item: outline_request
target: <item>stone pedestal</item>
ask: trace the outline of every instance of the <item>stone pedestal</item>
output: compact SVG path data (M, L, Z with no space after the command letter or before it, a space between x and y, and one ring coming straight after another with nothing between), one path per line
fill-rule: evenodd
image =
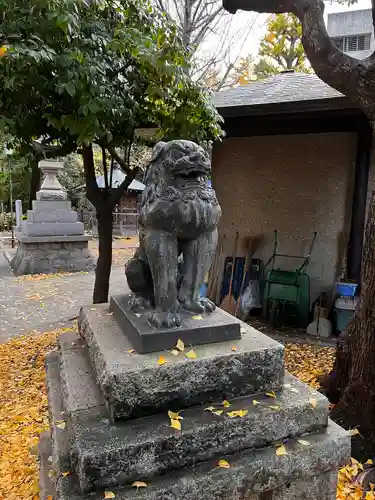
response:
M245 324L241 324L242 339L193 347L197 358L189 359L183 352L177 356L165 351L143 355L136 352L106 304L81 309L79 324L81 338L69 333L61 336L59 351L50 354L47 359L47 383L52 435L44 435L41 448L41 488L58 500L98 500L104 497L103 490L113 491L117 500L302 500L334 500L336 496L337 469L350 458L350 435L328 419L328 402L324 396L312 390L284 371L283 346ZM171 428L167 410L181 411L181 431ZM46 457L52 455L52 466L56 471L55 485L48 485L47 472L51 465ZM144 481L149 486L138 490L131 485L135 481ZM231 468L217 468L219 459L227 460ZM277 455L276 448L283 443L288 454ZM240 410L242 416L234 416L231 412ZM230 408L223 405L224 398L230 402ZM161 355L167 361L159 365ZM266 396L272 390L276 397Z
M52 273L64 271L86 271L94 268L95 262L89 253L88 244L90 237L84 234L84 224L77 221L77 213L71 209L71 203L66 200L66 194L56 176L57 172L62 166L61 162L51 161L43 161L38 166L43 170L44 180L40 190L37 194L37 200L33 202L33 209L27 211L27 220L21 222L21 226L17 236L19 243L16 253L10 265L16 275L44 273Z
M13 271L16 276L30 274L49 274L59 272L76 272L89 271L95 268L95 260L91 255L88 246L89 236L84 235L74 236L42 236L32 237L19 234L18 239L19 244L16 253L11 261L10 265Z

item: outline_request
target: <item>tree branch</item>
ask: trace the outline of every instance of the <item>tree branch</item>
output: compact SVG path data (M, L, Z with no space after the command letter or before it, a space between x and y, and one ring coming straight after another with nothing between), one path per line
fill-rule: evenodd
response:
M38 160L43 158L46 159L61 157L66 156L75 150L75 144L71 143L67 143L61 146L49 145L36 141L32 141L32 146L36 154Z
M111 195L111 201L114 207L116 205L124 194L126 190L130 185L138 173L140 169L141 168L137 167L131 170L130 170L126 177L119 187L112 190Z
M106 145L106 149L107 149L111 156L121 167L124 171L125 173L129 173L130 169L126 162L117 152L114 146L108 145Z
M323 0L223 0L224 8L233 13L240 9L265 13L282 13L291 12L298 17L302 25L302 42L307 56L316 74L329 85L344 94L361 107L368 117L373 119L375 115L372 96L375 83L375 65L355 59L343 53L333 44L326 30L324 19L324 5Z

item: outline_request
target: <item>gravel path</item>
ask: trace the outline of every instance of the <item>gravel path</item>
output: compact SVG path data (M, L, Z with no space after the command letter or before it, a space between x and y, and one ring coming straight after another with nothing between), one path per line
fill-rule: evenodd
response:
M43 276L32 276L14 277L9 269L8 263L0 248L0 343L5 342L12 337L34 331L47 331L77 316L81 305L92 303L92 295L94 283L94 272ZM122 293L128 290L125 278L123 264L133 253L135 249L116 250L114 257L115 264L112 268L110 287L110 294Z

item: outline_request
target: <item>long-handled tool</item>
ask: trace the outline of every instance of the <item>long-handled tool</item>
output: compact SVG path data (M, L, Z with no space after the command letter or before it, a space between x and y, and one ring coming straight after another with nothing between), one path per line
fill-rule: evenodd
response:
M258 249L263 239L263 235L259 234L254 236L245 237L245 244L246 250L244 268L241 284L240 290L236 304L235 316L236 318L239 312L240 312L241 298L244 291L245 286L246 276L251 266L252 259L254 255Z
M233 281L235 268L235 263L237 254L239 237L239 233L237 230L236 234L232 259L232 265L231 274L228 293L220 305L220 308L233 315L235 312L236 306L236 302L232 294Z
M215 304L218 302L218 291L219 279L221 267L223 251L225 244L226 239L226 235L224 234L219 240L219 242L215 256L215 260L212 267L211 280L212 281L209 296Z

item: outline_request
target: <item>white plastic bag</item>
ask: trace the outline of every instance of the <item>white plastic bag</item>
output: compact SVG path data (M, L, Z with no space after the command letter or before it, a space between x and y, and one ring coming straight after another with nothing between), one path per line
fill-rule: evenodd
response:
M248 285L244 291L241 297L241 308L242 312L246 315L252 310L261 308L261 300L259 284L258 280L250 280Z

